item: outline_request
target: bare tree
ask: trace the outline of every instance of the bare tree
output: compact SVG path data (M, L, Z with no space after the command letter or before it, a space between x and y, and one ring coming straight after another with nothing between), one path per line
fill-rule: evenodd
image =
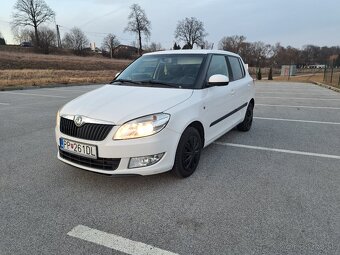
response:
M158 43L152 42L147 48L148 51L152 52L159 51L163 50L161 43Z
M88 46L89 42L86 36L82 30L76 27L73 28L69 31L71 32L66 33L63 39L63 43L66 49L67 48L72 49L74 50L76 54L81 54L86 47Z
M213 49L214 45L215 44L208 41L206 39L201 46L201 49Z
M142 50L142 34L144 34L147 38L150 37L151 33L151 23L148 19L144 10L138 4L134 4L130 7L131 11L128 17L129 21L127 26L124 31L127 31L138 34L139 48L139 54L141 54Z
M106 50L110 52L110 57L113 58L113 49L119 45L120 43L116 36L116 35L110 33L103 39L102 48L102 49Z
M47 27L40 27L38 31L39 36L40 40L40 46L43 51L45 54L49 54L51 45L52 46L56 46L56 34L54 31Z
M134 47L138 49L138 42L134 41L131 41L129 45L132 47Z
M232 36L224 37L220 40L219 45L219 49L220 49L237 53L241 52L240 51L242 46L246 39L246 37L242 35L241 36L235 35Z
M194 17L190 17L192 18L185 18L185 19L178 22L175 32L175 38L185 42L186 45L182 47L184 48L188 48L192 49L192 48L195 43L198 47L204 43L204 37L208 35L207 34L204 28L204 24L196 18Z
M264 63L265 60L272 55L271 51L272 49L271 45L267 44L263 43L265 42L257 41L259 42L254 42L250 45L252 45L252 54L254 58L255 60L256 58L256 65L259 66Z
M313 45L304 45L302 50L302 54L306 60L307 64L314 64L320 62L322 61L318 61L318 59L320 52L320 47Z
M34 32L32 29L26 27L26 28L21 29L18 27L13 27L12 30L12 34L13 32L14 39L17 43L28 42L32 44L33 44L32 36L32 34L34 38L35 37Z
M18 27L23 26L21 27L30 26L34 28L35 36L35 40L38 46L40 46L40 43L38 31L38 27L43 23L47 21L51 21L55 16L55 12L48 6L44 0L17 0L14 6L15 11L13 14L13 26Z

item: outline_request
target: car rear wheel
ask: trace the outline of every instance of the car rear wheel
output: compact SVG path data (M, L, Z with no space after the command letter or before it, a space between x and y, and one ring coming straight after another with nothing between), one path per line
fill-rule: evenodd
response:
M243 121L243 122L238 125L237 128L240 131L246 132L250 130L252 125L253 119L253 110L254 106L252 102L251 101L248 105L244 120Z
M174 166L172 170L175 175L182 178L188 177L193 174L196 169L198 165L202 148L202 140L198 130L192 127L188 127L183 133L180 139L177 149L176 153Z

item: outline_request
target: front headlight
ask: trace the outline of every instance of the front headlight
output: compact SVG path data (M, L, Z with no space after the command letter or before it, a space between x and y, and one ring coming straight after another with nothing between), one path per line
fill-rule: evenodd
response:
M113 138L115 140L120 140L138 138L152 135L157 133L161 131L167 124L170 118L170 114L161 113L157 113L159 114L154 114L139 118L128 122L124 124L118 129Z

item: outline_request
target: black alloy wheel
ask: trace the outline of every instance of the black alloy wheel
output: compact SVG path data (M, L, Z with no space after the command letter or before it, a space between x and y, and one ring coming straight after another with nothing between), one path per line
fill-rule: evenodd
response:
M202 141L201 137L199 133L196 129L192 127L188 127L183 133L180 140L176 153L175 162L174 166L173 171L178 177L184 178L189 176L194 173L198 165L201 153L202 147Z

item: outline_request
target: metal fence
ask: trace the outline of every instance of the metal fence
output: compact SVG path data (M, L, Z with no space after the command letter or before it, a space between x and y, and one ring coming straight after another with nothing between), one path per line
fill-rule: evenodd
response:
M324 76L323 81L328 84L336 87L340 87L340 68L335 68L329 67L331 68L325 68L324 71Z

